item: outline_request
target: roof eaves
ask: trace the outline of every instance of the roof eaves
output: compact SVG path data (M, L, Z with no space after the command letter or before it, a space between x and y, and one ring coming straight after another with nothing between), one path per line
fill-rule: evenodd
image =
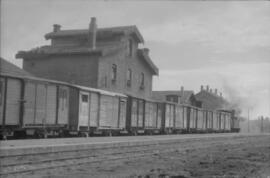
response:
M148 54L147 55L144 49L139 49L138 51L145 60L145 61L149 66L152 70L155 75L159 75L159 70L154 63L153 63Z

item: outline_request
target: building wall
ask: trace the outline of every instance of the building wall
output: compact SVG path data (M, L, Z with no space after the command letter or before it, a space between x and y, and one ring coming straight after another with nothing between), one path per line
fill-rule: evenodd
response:
M98 58L97 56L83 55L62 55L54 56L43 58L28 59L24 60L23 65L23 69L29 72L38 77L68 82L72 83L86 86L91 87L97 87L97 82Z
M132 95L137 97L144 98L150 98L152 89L152 74L149 67L143 60L138 57L137 52L137 45L134 41L133 50L133 54L131 58L128 53L128 48L123 49L114 54L104 57L99 60L98 87L98 88L111 91L119 92ZM117 65L117 78L115 82L112 81L112 67L113 63ZM131 87L127 86L127 72L129 68L132 70L132 80ZM144 89L140 89L140 77L142 71L144 74Z

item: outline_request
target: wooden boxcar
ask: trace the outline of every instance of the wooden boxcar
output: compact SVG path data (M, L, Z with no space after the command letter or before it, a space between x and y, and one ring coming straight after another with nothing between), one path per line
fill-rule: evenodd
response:
M189 113L190 111L189 118L189 122L188 127L189 129L188 128L189 133L195 133L197 130L197 123L198 113L198 109L194 107L191 107L190 105L189 109L190 109Z
M117 93L100 90L81 86L73 85L70 89L70 101L69 124L69 133L72 134L86 135L87 136L90 134L102 134L107 135L118 134L122 131L125 131L126 123L126 110L127 96Z

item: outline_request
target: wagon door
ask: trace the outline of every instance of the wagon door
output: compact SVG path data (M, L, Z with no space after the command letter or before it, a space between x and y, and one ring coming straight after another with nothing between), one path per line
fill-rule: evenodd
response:
M91 93L90 98L91 98L90 107L90 127L97 127L99 122L98 123L98 119L99 105L98 107L99 101L99 94L97 93Z
M81 126L88 127L89 117L89 104L90 106L89 102L90 100L89 96L89 93L85 92L80 92L79 109L79 127Z
M47 102L46 105L47 103L46 110L46 124L56 124L56 104L57 98L56 100L57 96L56 98L57 89L56 86L52 85L48 85L47 88L47 99L46 97Z
M125 128L126 124L126 99L122 98L120 100L120 107L119 112L120 110L119 117L119 127L121 128Z
M35 124L45 124L46 120L46 89L45 85L41 84L37 84L36 91L36 113Z
M69 94L68 89L69 88L65 87L60 86L58 89L58 124L67 124L68 122L68 115L69 107L67 106L69 106L68 102L69 104Z
M23 122L25 126L32 125L34 124L35 118L35 109L36 103L35 105L36 93L36 86L35 84L30 82L26 82L25 85L25 89L24 98L25 102L24 107L24 120Z
M7 84L7 90L6 109L6 113L5 124L8 125L17 125L20 123L19 120L20 112L21 86L21 82L18 80L12 79L8 79Z

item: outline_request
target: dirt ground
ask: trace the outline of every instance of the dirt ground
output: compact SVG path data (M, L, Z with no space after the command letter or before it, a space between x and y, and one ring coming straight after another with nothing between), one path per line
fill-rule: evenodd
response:
M139 178L152 178L156 177L163 178L186 178L190 177L201 178L242 178L246 177L253 178L259 177L266 178L270 178L270 135L266 136L252 137L246 137L239 139L235 139L233 138L217 144L217 143L209 141L196 141L196 143L186 143L179 145L179 149L175 148L170 152L156 152L155 154L134 159L126 160L109 161L97 164L88 164L62 168L47 170L24 174L21 174L20 177L78 177L109 177L116 178L120 177Z

